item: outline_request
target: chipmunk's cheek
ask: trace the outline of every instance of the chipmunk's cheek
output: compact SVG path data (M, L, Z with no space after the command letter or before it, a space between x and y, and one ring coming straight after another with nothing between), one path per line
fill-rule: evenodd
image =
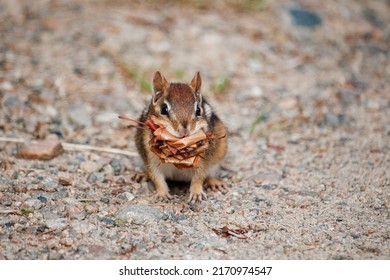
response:
M165 122L160 120L160 119L152 115L153 116L150 116L151 121L155 124L159 126L164 126L165 128Z
M207 131L208 130L207 127L207 122L202 120L203 121L197 121L193 126L190 131L190 135L194 134L200 131L201 130Z
M150 118L154 124L158 125L160 127L166 127L171 126L170 122L160 118L159 117L151 116Z
M168 132L173 135L180 138L181 137L182 137L179 132L177 128L176 130L171 124L167 124L165 127Z

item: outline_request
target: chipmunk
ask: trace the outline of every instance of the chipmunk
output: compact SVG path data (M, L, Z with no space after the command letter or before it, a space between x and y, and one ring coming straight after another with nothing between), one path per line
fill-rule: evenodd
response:
M227 149L227 131L223 123L213 111L210 105L201 94L201 76L198 71L189 84L181 83L170 83L157 71L154 76L153 83L153 95L149 104L142 113L139 119L140 123L149 120L159 126L165 127L168 132L177 137L185 137L194 134L200 130L212 132L218 140L212 141L206 150L200 155L201 161L197 168L180 169L170 163L161 163L159 158L150 150L149 145L152 132L148 129L137 129L135 137L135 141L137 149L145 165L149 177L155 186L158 196L163 199L172 199L166 179L178 181L187 181L191 182L188 203L199 202L207 198L203 188L204 184L213 190L221 190L227 187L226 183L213 177L226 153Z

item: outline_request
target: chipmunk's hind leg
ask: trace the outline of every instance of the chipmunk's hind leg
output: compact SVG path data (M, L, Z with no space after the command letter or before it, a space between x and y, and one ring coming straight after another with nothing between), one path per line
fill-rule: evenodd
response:
M228 187L229 187L228 183L225 182L219 179L217 179L213 177L207 177L205 181L205 186L206 190L216 191L227 192Z
M137 172L130 178L134 181L138 183L140 183L145 182L149 180L149 177L147 172Z

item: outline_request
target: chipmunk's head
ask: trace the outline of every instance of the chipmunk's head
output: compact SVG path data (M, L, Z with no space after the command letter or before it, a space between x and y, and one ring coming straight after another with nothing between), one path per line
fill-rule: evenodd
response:
M156 72L153 81L153 94L150 113L150 117L153 122L158 125L166 128L168 132L178 137L183 137L191 135L202 129L206 132L208 129L208 124L206 118L206 110L202 101L201 88L201 77L198 71L189 84L181 83L170 83L162 76L160 72Z

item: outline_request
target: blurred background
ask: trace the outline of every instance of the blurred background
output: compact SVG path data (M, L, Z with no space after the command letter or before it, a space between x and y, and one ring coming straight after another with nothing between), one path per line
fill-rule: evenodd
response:
M69 152L49 162L24 161L14 158L19 146L3 139L38 140L57 133L62 142L112 148L134 152L133 130L127 128L128 123L117 119L118 114L136 119L151 97L151 82L155 71L160 70L169 81L188 82L198 70L203 76L203 92L230 130L229 151L222 176L233 185L233 191L224 197L234 212L249 207L259 209L268 226L276 221L284 225L274 227L291 229L297 224L294 219L301 219L303 228L310 225L305 223L313 217L313 225L322 219L334 220L332 212L354 205L342 230L349 232L369 232L370 228L378 229L388 215L385 205L389 205L390 99L390 0L294 0L225 0L112 1L98 0L0 0L0 138L0 169L3 189L11 190L8 195L14 200L12 186L17 183L24 185L49 176L56 182L64 182L81 187L71 190L82 196L97 196L96 211L112 218L120 204L110 203L110 208L100 201L100 192L115 200L116 195L105 189L107 184L118 184L137 199L150 201L153 191L143 187L127 187L134 182L126 177L143 168L138 157L124 157L97 153ZM327 230L305 241L312 247L319 240L331 245L318 251L302 249L301 231L279 232L281 240L275 240L275 246L249 245L248 257L256 257L262 251L265 257L326 258L341 256L374 258L389 255L388 228L387 232L369 235L374 239L365 247L346 246L326 238L334 233ZM256 221L260 216L248 210L239 217ZM312 204L322 209L314 219L310 208ZM282 248L276 247L291 237L295 241ZM222 216L227 214L222 205L215 213ZM348 242L362 244L359 238L351 237ZM367 226L366 221L375 222L377 218L378 224ZM10 257L20 253L16 246ZM71 251L65 251L65 257L73 256ZM270 231L270 240L278 235ZM201 250L192 257L203 256ZM77 248L77 241L69 247Z
M70 141L125 147L122 132L116 130L120 122L114 118L120 113L136 118L150 97L153 72L160 69L169 80L189 81L196 71L201 71L204 79L204 94L218 102L212 102L226 119L232 131L244 129L246 134L255 131L259 123L275 115L285 115L290 118L303 113L317 123L326 122L335 125L344 120L345 110L336 106L331 98L338 94L347 102L361 97L359 92L388 89L389 65L389 1L321 1L311 0L289 1L249 0L205 1L201 0L167 1L62 1L58 0L16 1L1 0L0 5L1 34L0 51L0 88L1 112L0 127L3 134L32 138L38 138L49 132L55 132ZM376 107L375 98L367 105Z

